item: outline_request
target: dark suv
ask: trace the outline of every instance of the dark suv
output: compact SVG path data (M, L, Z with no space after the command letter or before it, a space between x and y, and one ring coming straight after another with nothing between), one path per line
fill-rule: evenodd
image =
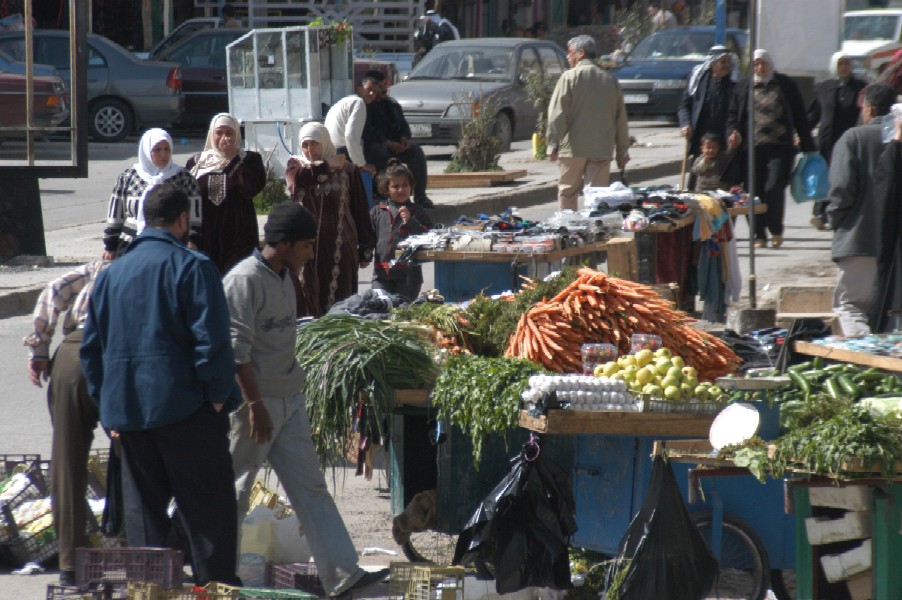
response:
M706 26L675 28L658 31L640 41L622 64L614 72L622 87L626 106L630 116L676 116L681 97L687 85L689 76L694 67L705 61L708 50L715 44L715 27ZM727 29L725 45L738 56L742 65L748 63L748 35L744 29Z

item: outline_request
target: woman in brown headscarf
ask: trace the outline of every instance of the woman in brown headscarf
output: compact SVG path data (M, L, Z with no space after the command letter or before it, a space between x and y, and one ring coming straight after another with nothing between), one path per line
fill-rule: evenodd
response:
M358 285L358 269L367 266L372 259L375 241L366 195L358 168L337 153L325 126L319 123L307 123L301 130L299 138L301 153L288 160L285 177L292 202L300 204L312 213L318 224L315 259L306 263L300 275L300 285L298 289L298 315L323 316L334 303L357 293Z
M213 117L208 132L204 149L201 153L190 158L186 167L196 178L202 195L202 248L215 263L221 275L225 274L232 266L251 253L260 244L256 213L253 203L254 196L262 190L266 182L266 172L260 153L242 150L240 125L234 117L226 113L220 113Z

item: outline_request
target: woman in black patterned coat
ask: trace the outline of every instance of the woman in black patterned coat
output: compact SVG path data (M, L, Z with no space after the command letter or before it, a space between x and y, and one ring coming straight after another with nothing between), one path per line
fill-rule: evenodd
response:
M144 228L143 203L147 193L156 185L168 180L184 190L191 201L189 246L199 249L201 240L201 220L200 193L195 178L185 169L172 162L172 137L164 129L154 128L147 131L142 137L139 145L137 162L120 174L109 201L106 225L103 236L104 249L103 258L109 261L121 253Z

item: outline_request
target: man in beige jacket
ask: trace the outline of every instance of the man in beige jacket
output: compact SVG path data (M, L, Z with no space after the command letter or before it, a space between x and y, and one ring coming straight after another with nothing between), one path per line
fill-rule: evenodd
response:
M578 194L584 185L605 186L609 182L611 161L616 150L616 163L622 170L629 160L629 137L627 117L622 94L618 81L595 64L596 48L594 39L587 35L580 35L569 40L567 57L571 68L562 75L558 81L550 101L547 137L551 151L550 161L560 160L560 176L558 188L559 208L576 210Z

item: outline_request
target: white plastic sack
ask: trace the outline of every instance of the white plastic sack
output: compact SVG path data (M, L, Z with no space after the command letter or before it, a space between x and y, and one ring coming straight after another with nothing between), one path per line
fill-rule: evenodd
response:
M296 514L292 514L282 519L277 518L274 510L262 505L258 505L251 510L244 520L242 530L240 554L256 554L264 556L268 561L293 563L298 562L307 563L311 557L311 552Z

